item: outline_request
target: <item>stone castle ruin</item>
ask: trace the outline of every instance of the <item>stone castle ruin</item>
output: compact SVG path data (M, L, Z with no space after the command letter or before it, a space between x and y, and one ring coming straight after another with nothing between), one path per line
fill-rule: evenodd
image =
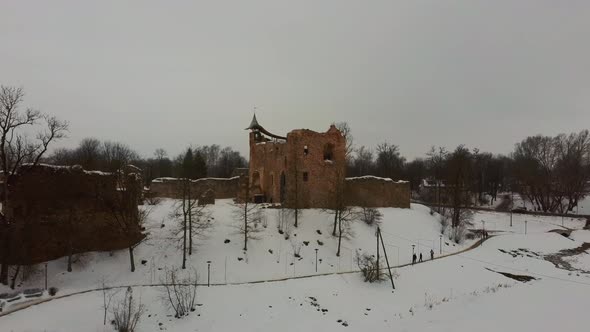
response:
M333 125L326 132L321 133L306 129L299 129L289 132L286 137L273 134L261 126L255 115L248 127L250 152L248 169L236 169L232 178L204 178L191 181L192 190L197 196L209 191L208 200L213 195L215 199L233 198L259 203L281 203L286 207L313 208L327 208L333 205L335 197L340 196L346 205L373 207L389 207L410 208L410 187L408 182L370 176L354 178L346 178L346 142L341 132ZM159 178L152 180L150 187L150 195L159 197L180 198L179 186L180 180L175 178Z
M346 205L373 207L391 207L410 208L410 190L408 182L369 176L354 178L346 178L346 140L340 131L332 124L325 134L306 129L293 130L284 137L273 134L260 125L255 114L249 127L250 159L247 193L242 192L241 196L256 202L282 203L288 207L297 206L301 208L324 208L332 206L336 197L341 196Z
M115 215L124 216L131 220L138 217L138 203L141 197L141 180L131 168L118 174L84 170L79 166L56 166L39 164L35 166L23 165L8 179L8 205L3 207L4 216L13 224L8 237L0 234L0 239L8 238L8 242L1 245L8 246L10 254L8 263L27 265L59 258L73 254L91 251L103 251L123 249L141 240L143 236L137 223L130 222L125 230L116 226ZM2 228L0 233L7 229Z

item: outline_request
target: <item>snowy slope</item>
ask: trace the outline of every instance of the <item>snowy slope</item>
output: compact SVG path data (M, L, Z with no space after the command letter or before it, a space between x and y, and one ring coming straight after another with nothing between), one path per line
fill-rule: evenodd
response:
M549 230L561 229L561 218L541 217L529 218L524 235L524 216L515 217L511 228L508 214L481 212L474 215L475 227L484 220L486 229L496 235L474 250L417 265L397 268L396 291L392 292L390 283L365 284L358 272L263 283L199 287L197 313L182 320L173 319L161 300L161 287L136 287L135 291L149 308L140 325L140 331L277 331L405 330L470 331L474 329L490 331L499 325L503 330L538 331L561 328L568 331L586 331L582 313L590 304L590 275L557 268L542 257L567 249L577 248L590 239L590 230L578 230L568 238ZM374 228L360 223L354 226L355 237L344 242L347 249L340 258L335 257L336 240L330 236L331 216L316 210L305 210L299 229L292 229L289 241L277 232L273 209L265 210L268 224L259 240L250 242L247 256L243 252L241 238L232 227L230 201L219 201L212 209L217 225L206 239L199 240L199 247L190 259L189 266L198 269L202 282L206 280L206 261L212 260L212 282L220 284L255 281L315 274L315 248L319 248L319 273L356 270L350 252L359 249L371 253L375 251ZM134 273L129 273L127 251L89 254L73 273L65 273L65 258L50 263L50 285L57 285L64 294L96 287L101 276L107 276L112 285L150 284L159 280L162 272L158 268L179 266L181 257L169 238L171 226L168 217L173 201L167 200L153 210L149 221L150 240L137 247L138 270ZM0 318L0 331L112 331L111 327L102 325L102 292L90 292L47 302ZM397 263L397 247L400 251L399 263L409 263L413 244L425 254L433 245L438 256L439 224L423 205L412 205L412 209L384 209L383 235L392 264ZM577 268L590 271L589 253L583 252L565 259ZM524 284L493 271L533 276L539 279ZM309 246L302 245L301 260L293 260L291 241L310 241ZM467 248L473 241L454 246L446 239L443 248L445 255ZM584 221L565 219L564 226L575 229L582 229ZM42 282L40 276L22 286L35 288ZM317 240L324 241L324 246L317 245ZM146 266L138 262L147 260Z

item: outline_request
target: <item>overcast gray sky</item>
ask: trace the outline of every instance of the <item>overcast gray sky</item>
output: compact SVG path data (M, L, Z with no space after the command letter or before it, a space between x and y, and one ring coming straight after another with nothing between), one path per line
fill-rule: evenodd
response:
M160 146L174 156L189 144L231 145L247 155L247 133L243 130L249 123L255 105L259 122L269 130L281 134L298 127L326 131L332 121L349 121L357 145L373 146L384 140L399 145L402 154L410 158L423 155L433 144L453 148L460 143L497 153L511 152L514 143L529 135L577 131L590 126L590 1L416 1L318 1L219 1L46 1L0 0L0 84L22 86L27 90L26 104L70 121L71 133L61 146L72 146L86 136L125 142L147 156Z

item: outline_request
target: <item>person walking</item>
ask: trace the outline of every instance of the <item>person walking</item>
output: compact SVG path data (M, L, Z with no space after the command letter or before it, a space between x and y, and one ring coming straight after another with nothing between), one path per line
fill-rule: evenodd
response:
M434 252L432 248L430 252L431 260L433 260L434 256Z
M420 252L419 258L419 262L423 262L422 252L421 254Z
M417 257L415 253L414 252L412 259L412 264L413 266L416 262Z

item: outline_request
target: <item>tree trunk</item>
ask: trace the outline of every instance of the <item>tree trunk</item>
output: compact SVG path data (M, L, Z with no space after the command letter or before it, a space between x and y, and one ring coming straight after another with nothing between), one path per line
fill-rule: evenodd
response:
M188 203L189 207L188 212L188 225L189 235L188 237L189 241L189 245L188 252L189 256L192 255L192 239L192 213L193 203L191 199L191 191L190 184L189 182L188 193Z
M2 263L0 267L0 284L8 285L8 273L9 265L5 263L8 259L8 257L10 246L10 235L9 237L10 226L5 225L4 234L2 243L4 244L1 250L2 252L0 258L0 263Z
M247 251L247 246L248 232L248 228L247 209L248 205L247 200L244 205L244 251Z
M339 211L338 210L334 210L334 218L333 229L332 236L336 236L336 232L337 228L338 220Z
M129 248L130 262L131 272L134 272L135 270L134 256L133 251L134 250L133 246L130 246Z
M68 248L69 249L68 256L67 272L72 272L72 264L73 248L71 239L69 239Z
M16 280L20 271L21 267L21 265L17 265L17 267L15 273L12 278L10 286L11 289L15 289L15 286Z
M338 244L338 248L336 256L339 257L340 255L341 246L342 234L342 221L339 217L338 221L339 235Z
M5 244L1 250L0 259L0 284L8 285L8 272L9 266L6 262L10 256L10 246L9 242L11 237L10 234L11 228L8 222L6 214L8 199L8 176L6 176L4 180L3 189L3 194L4 196L2 202L2 214L4 217L4 237L1 242ZM3 153L2 158L3 165L6 165L6 157ZM1 151L4 151L4 147L3 145ZM6 172L3 174L7 174Z
M187 241L187 212L186 205L187 191L186 182L184 187L182 207L183 209L183 250L182 265L182 269L186 269L186 263Z

